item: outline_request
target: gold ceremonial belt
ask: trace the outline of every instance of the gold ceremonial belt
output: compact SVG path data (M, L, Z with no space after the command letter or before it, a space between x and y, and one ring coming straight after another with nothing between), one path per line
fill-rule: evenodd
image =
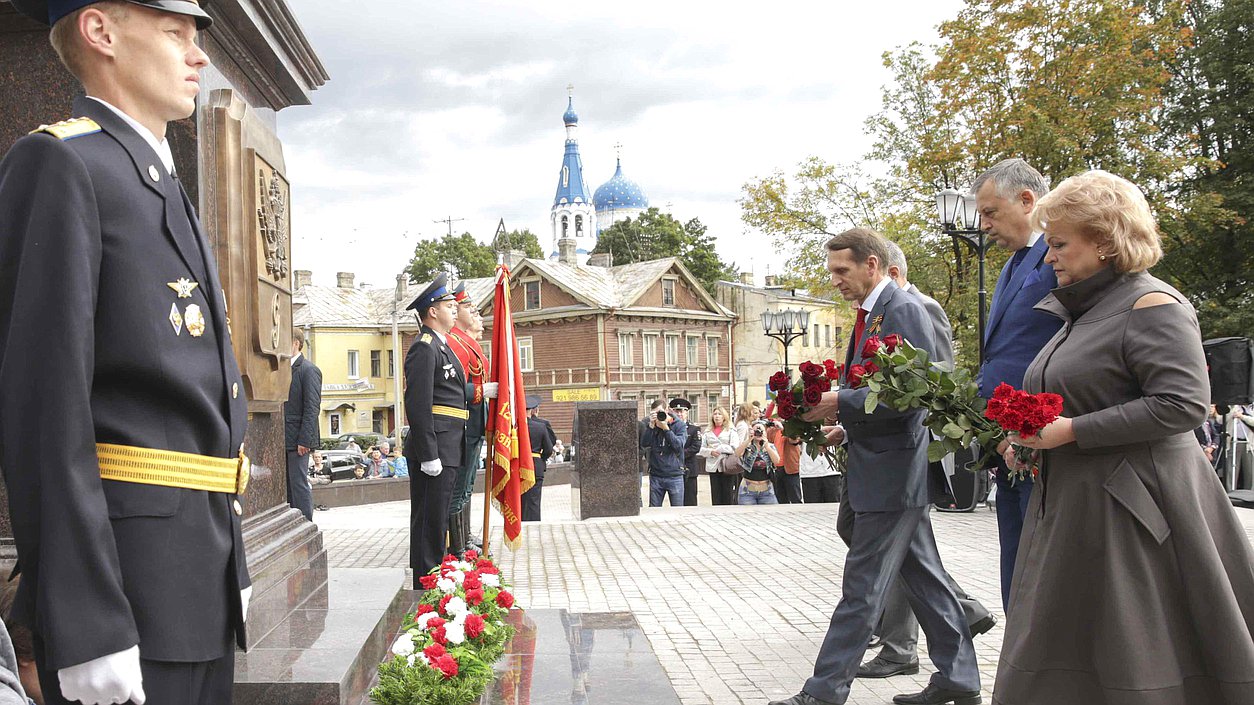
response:
M543 454L534 452L531 454L533 458L541 458Z
M250 461L242 450L237 458L222 458L181 452L103 443L96 443L101 479L243 495L247 487L250 474Z
M469 415L469 411L465 409L460 409L442 405L434 405L432 409L433 414L453 417L468 421Z

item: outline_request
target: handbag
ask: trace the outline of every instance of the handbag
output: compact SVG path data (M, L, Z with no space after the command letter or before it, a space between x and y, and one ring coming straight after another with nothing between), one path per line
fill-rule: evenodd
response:
M720 456L717 466L719 472L728 475L740 475L743 471L739 458L733 454L726 454Z

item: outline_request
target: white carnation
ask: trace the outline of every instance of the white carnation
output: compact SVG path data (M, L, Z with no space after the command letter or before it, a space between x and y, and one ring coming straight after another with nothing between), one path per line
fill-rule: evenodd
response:
M407 633L401 635L394 643L391 648L392 653L398 656L409 656L415 652L415 645L412 637Z
M451 579L455 581L457 585L463 585L465 577L465 573L459 570L450 572L446 577Z
M481 574L481 583L486 587L499 588L500 586L500 576L496 574Z
M427 612L416 617L417 628L425 630L430 620L438 616L435 612Z
M470 571L474 568L474 564L464 561L460 561L454 564L455 567L462 571Z
M454 644L462 644L465 640L464 624L454 622L445 623L445 635L449 643Z
M437 588L442 592L446 594L451 594L456 590L457 584L454 580L447 578L442 578L437 581Z
M469 609L467 604L461 597L454 597L446 603L445 610L446 613L454 616L463 614Z

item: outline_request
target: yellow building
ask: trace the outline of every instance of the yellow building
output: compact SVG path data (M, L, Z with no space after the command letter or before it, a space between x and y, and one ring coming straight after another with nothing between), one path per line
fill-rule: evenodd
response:
M744 273L740 281L719 281L715 295L719 303L735 312L737 316L732 333L735 388L734 403L767 401L767 385L770 375L784 367L784 347L780 342L765 335L762 320L763 311L804 310L810 313L809 328L805 334L795 339L788 348L788 362L795 376L798 363L808 360L818 362L829 358L843 364L847 342L846 338L854 317L850 304L811 296L804 290L778 286L770 276L763 287L753 286L751 273Z
M349 433L376 433L391 437L395 429L395 394L398 365L403 364L403 352L393 346L392 328L395 288L355 287L352 273L337 273L337 286L318 286L311 283L312 273L306 270L296 270L293 300L293 324L306 332L305 354L323 373L320 427L320 436L331 437ZM398 327L402 334L413 335L417 328L412 312L403 311L410 298L407 285L402 291Z

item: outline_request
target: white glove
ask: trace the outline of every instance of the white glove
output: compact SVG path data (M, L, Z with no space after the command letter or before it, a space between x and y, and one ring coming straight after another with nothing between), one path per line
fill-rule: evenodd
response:
M242 589L240 594L242 613L242 621L246 621L248 613L249 602L250 602L253 587L251 586Z
M443 469L441 461L439 458L429 461L425 461L420 464L420 471L432 477L439 476Z
M483 385L483 397L489 399L494 399L497 397L499 384L498 382L485 382Z
M68 701L80 701L85 705L110 705L132 701L138 705L143 705L146 699L142 686L142 676L138 645L126 650L98 658L59 670L58 675L62 696Z

